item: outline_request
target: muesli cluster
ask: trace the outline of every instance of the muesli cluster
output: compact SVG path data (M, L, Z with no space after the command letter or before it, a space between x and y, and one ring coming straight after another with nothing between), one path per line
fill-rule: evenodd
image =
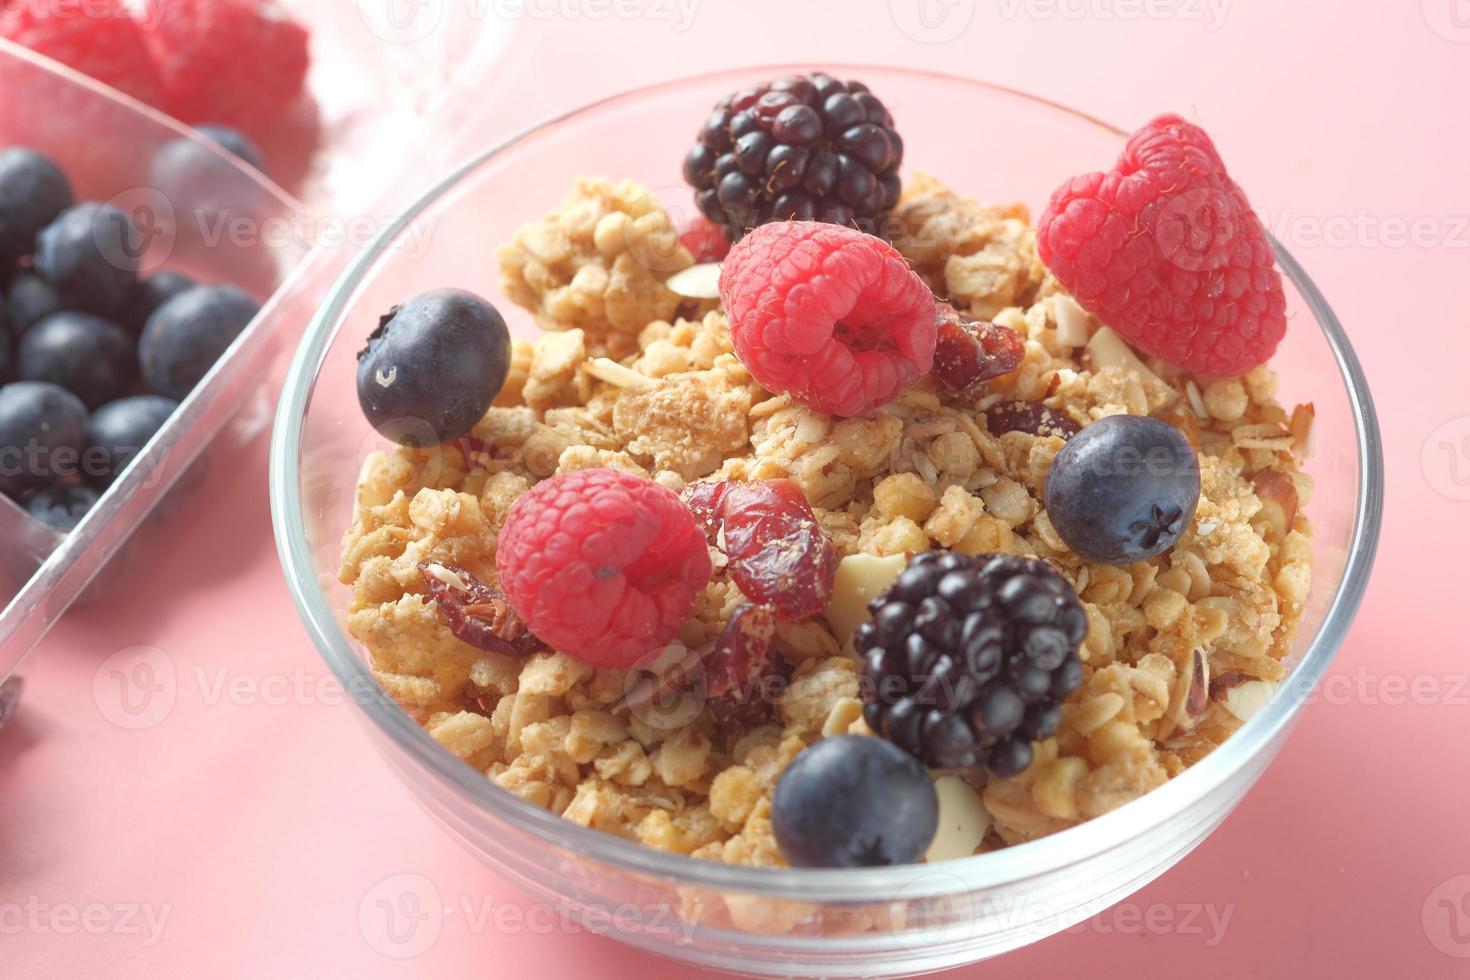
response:
M367 648L380 683L442 746L507 791L582 825L697 858L760 866L858 866L960 858L1049 834L1122 806L1202 759L1261 707L1283 675L1310 584L1307 454L1313 410L1280 406L1267 360L1284 331L1284 298L1259 225L1201 129L1169 115L1135 133L1114 171L1076 178L1059 190L1034 228L1024 207L973 202L922 173L897 181L904 148L888 111L863 85L813 73L734 94L715 109L685 164L704 222L684 230L636 183L583 178L556 212L526 225L498 253L505 293L544 329L536 341L513 340L490 303L453 289L419 296L385 316L359 361L359 390L370 421L404 444L365 460L341 563L353 636ZM1179 243L1153 224L1179 194L1203 188L1229 225Z

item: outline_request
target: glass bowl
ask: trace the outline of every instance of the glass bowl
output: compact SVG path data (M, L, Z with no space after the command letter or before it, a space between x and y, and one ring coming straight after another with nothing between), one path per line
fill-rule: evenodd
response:
M1315 402L1317 450L1309 465L1318 489L1309 511L1316 528L1317 573L1288 682L1226 745L1165 786L1096 820L1031 843L944 864L861 870L777 870L727 866L657 851L564 821L507 793L441 748L380 690L345 627L347 590L336 582L341 537L350 520L355 482L363 456L382 442L364 423L354 395L354 355L380 315L401 299L431 288L453 286L479 291L501 307L516 334L533 336L531 317L505 299L491 251L523 223L556 208L575 176L633 177L654 192L681 222L693 209L678 172L686 146L715 99L754 81L808 68L784 66L705 75L618 95L544 124L480 156L438 186L356 261L315 316L289 373L275 428L270 474L275 530L286 577L308 631L391 766L435 819L485 863L547 902L629 944L702 965L761 975L875 976L920 973L983 959L1058 932L1122 899L1178 862L1222 821L1268 765L1343 639L1365 587L1379 529L1382 476L1379 437L1363 375L1338 322L1299 265L1278 248L1292 313L1291 330L1277 358L1283 399ZM1121 132L1080 113L1016 92L955 77L866 66L831 66L834 75L863 78L890 106L906 139L908 167L930 170L961 192L990 201L1023 201L1038 212L1050 191L1068 175L1111 164L1123 142Z

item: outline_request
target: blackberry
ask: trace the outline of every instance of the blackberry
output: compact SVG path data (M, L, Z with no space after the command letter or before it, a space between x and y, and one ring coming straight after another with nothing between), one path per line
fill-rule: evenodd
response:
M843 82L818 71L744 89L718 102L684 161L684 179L694 188L697 207L733 242L757 225L780 220L816 220L855 227L872 234L880 233L881 220L898 201L903 144L886 107L861 81Z
M1086 616L1071 586L1043 560L1017 555L971 555L931 550L915 556L887 593L870 602L871 620L855 631L854 642L864 661L865 718L871 728L935 769L959 769L982 765L999 777L1017 774L1031 762L1033 741L1053 735L1060 721L1060 704L1082 683L1082 668L1076 652L1086 632Z

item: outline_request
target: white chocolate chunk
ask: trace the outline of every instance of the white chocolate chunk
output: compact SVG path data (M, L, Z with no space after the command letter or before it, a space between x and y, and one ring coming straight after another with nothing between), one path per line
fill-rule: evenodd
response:
M1240 684L1230 688L1225 694L1223 700L1224 707L1242 721L1249 721L1270 699L1275 693L1277 685L1270 681L1255 679Z
M976 791L958 776L946 775L935 780L935 789L939 799L939 819L936 834L924 856L929 863L971 856L988 833L992 820Z
M670 276L665 283L668 289L677 294L687 298L712 300L719 298L720 263L703 263L688 267Z
M855 554L842 559L836 571L832 596L826 611L826 617L837 639L845 644L855 628L869 619L867 604L888 589L908 563L905 555L882 557L865 554Z
M1068 294L1058 294L1053 297L1053 313L1056 324L1056 334L1059 342L1070 347L1079 347L1087 345L1091 320L1090 315Z
M1160 384L1164 384L1137 356L1130 346L1111 328L1102 325L1085 345L1090 354L1093 370L1100 370L1107 367L1120 366L1125 367L1137 373L1146 379L1152 379Z

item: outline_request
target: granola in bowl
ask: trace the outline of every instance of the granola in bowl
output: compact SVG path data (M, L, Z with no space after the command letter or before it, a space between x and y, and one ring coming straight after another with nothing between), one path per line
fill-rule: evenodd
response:
M372 455L364 462L340 577L351 592L349 631L368 651L379 682L441 745L506 790L571 821L665 850L742 865L889 863L962 857L1050 834L1116 808L1179 774L1239 728L1283 676L1310 582L1309 478L1299 469L1310 439L1311 406L1283 409L1264 363L1222 378L1150 354L1101 321L1045 261L1026 208L985 206L917 174L892 202L872 198L891 249L871 234L875 283L894 282L896 263L923 288L928 308L884 288L878 328L852 315L826 334L843 349L802 347L794 326L752 338L748 321L771 302L727 288L730 276L772 274L759 249L866 248L823 230L847 226L756 217L762 232L740 229L714 299L665 212L635 183L579 180L558 212L528 224L498 253L506 294L533 313L543 335L483 353L498 364L480 418L467 430ZM969 710L957 743L939 738L960 714L953 704L920 704L936 718L910 731L893 720L921 691L886 701L879 679L911 670L883 657L882 611L927 562L1004 598L1010 577L1054 593L1053 620L1025 619L1051 642L1075 627L1077 642L1031 654L1056 681L1004 725L981 697L1022 668L989 669L916 618L905 629L956 651L927 662L962 664L981 687L941 695ZM1048 477L1068 444L1113 417L1154 421L1189 452L1195 497L1155 553L1104 561L1054 520ZM882 819L929 820L933 828L901 856L854 851L827 862L798 849L799 824L781 816L803 785L878 807L862 787L810 782L865 765L904 781L918 768L934 786L933 806ZM580 643L578 572L557 573L569 513L592 498L618 502L609 526L648 527L647 546L680 572L647 588L641 617L600 619L597 642ZM853 766L783 781L815 745L859 746ZM890 344L873 344L870 331L913 319L916 308L929 320ZM470 316L461 297L437 297L436 317ZM851 374L891 369L875 388L842 386ZM563 515L544 535L528 511ZM964 603L937 583L931 591L959 609ZM595 548L615 553L621 538L609 534ZM835 363L832 384L806 385Z

